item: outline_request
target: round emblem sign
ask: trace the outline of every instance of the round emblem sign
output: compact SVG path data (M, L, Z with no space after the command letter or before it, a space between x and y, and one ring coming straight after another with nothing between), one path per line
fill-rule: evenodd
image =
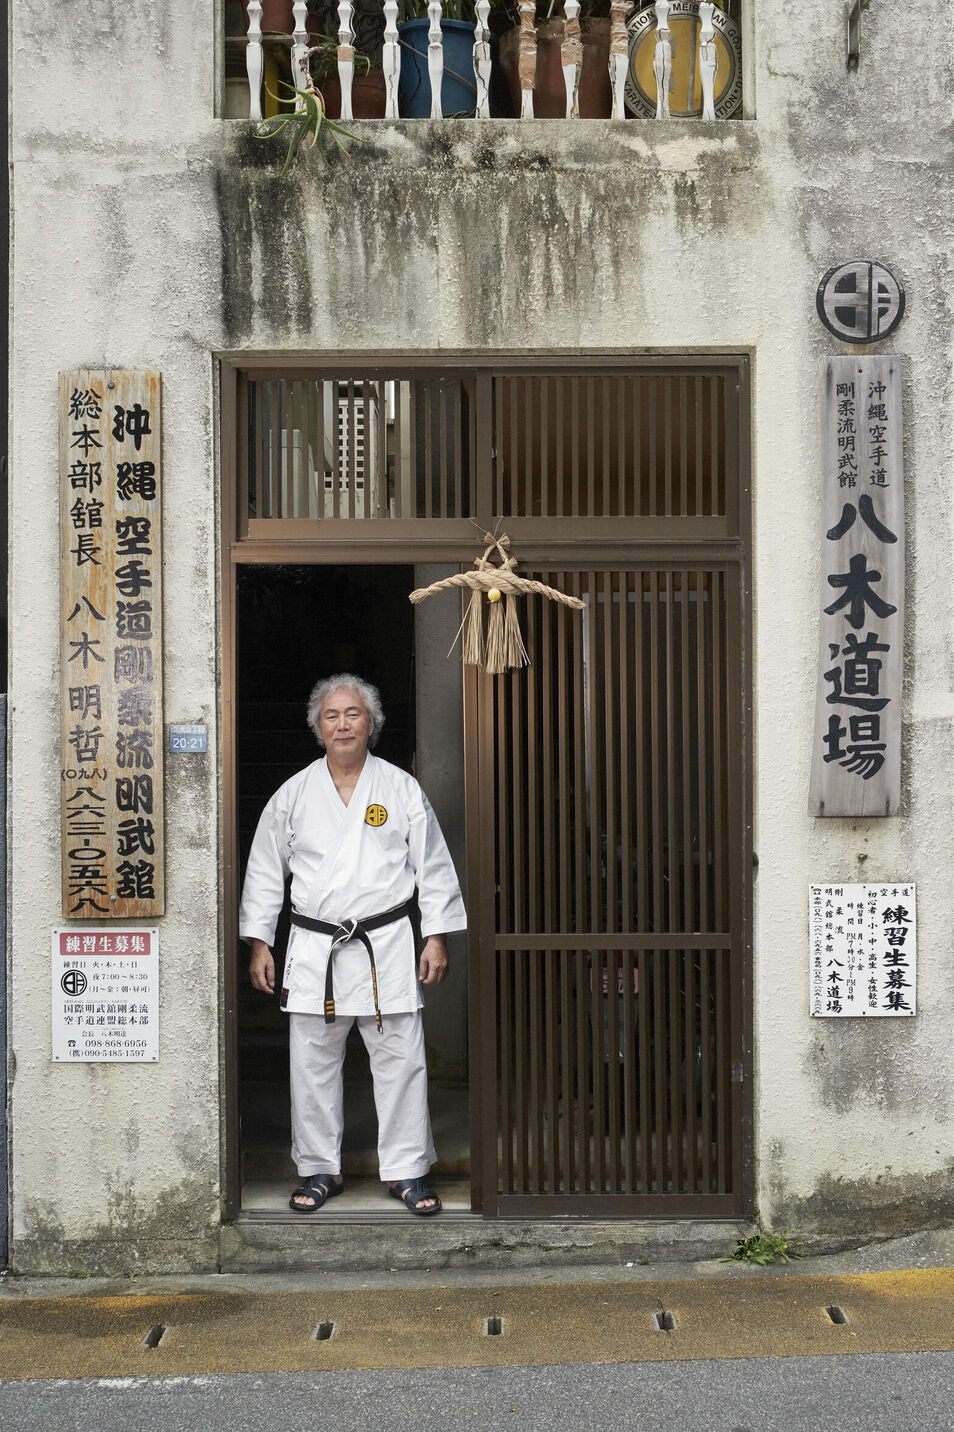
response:
M61 977L60 986L66 994L73 997L81 996L87 988L87 978L81 969L71 968L65 971Z
M698 60L700 25L697 0L672 0L669 15L672 55L672 74L669 98L672 118L700 118L703 111L702 86ZM657 106L657 86L653 68L656 42L656 14L652 4L639 10L629 21L629 68L625 89L626 109L636 117L655 118ZM725 119L739 107L742 96L742 55L741 34L737 23L717 8L712 14L718 63L714 85L714 111L717 119Z
M367 807L365 815L365 822L371 826L376 827L380 827L387 821L388 815L386 808L378 804L372 804Z
M866 344L884 339L898 326L904 313L905 295L903 287L891 272L880 263L858 259L833 267L824 276L817 289L816 308L821 322L834 336L848 343Z

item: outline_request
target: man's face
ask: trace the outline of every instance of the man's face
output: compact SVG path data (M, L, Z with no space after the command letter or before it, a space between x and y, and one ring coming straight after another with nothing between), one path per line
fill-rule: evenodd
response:
M327 750L342 753L353 753L367 749L370 732L370 720L363 702L356 691L345 688L338 688L324 699L319 720L321 734Z

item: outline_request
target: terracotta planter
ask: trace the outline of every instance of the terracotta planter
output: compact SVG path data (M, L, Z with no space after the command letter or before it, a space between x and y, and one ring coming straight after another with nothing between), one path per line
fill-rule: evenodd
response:
M293 33L294 27L293 0L262 0L262 9L261 26L263 33L282 33L289 34ZM248 19L248 9L247 0L243 0L243 10L247 31Z
M383 71L371 69L365 73L355 71L352 87L352 110L354 119L384 119L386 107L386 88ZM338 75L333 73L315 81L325 100L327 116L337 120L341 116L341 89Z
M610 17L588 17L581 20L583 59L578 101L581 118L609 118L612 111L612 93L609 70ZM561 50L564 28L563 19L538 21L536 28L537 44L536 75L534 93L534 116L541 118L560 118L566 115L566 89L563 75ZM501 36L499 50L500 64L506 75L516 114L520 114L521 98L518 69L519 26Z

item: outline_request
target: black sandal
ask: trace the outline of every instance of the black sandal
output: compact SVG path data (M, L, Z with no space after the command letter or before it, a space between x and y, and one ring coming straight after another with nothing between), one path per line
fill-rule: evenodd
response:
M303 1214L316 1213L329 1199L343 1192L343 1182L337 1184L330 1174L318 1173L304 1178L301 1186L295 1189L289 1201L289 1207L295 1212ZM310 1205L296 1203L294 1198L303 1196L312 1198L316 1201Z
M419 1177L412 1179L398 1180L396 1185L389 1188L389 1195L403 1202L410 1212L418 1216L431 1216L440 1212L442 1208L441 1200L432 1189L427 1186L423 1177ZM417 1203L426 1198L432 1198L436 1200L433 1206L424 1208L418 1207Z

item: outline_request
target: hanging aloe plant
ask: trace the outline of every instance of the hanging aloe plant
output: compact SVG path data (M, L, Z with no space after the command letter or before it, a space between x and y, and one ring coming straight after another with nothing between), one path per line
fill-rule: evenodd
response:
M308 87L302 90L282 81L280 86L301 102L301 107L287 114L272 117L262 122L255 131L258 139L274 138L289 127L288 148L280 177L284 178L301 149L316 149L324 163L330 163L331 144L347 156L351 152L341 140L349 140L360 143L367 141L345 129L326 115L324 99L320 91L309 81ZM269 92L271 97L282 103L280 97Z

